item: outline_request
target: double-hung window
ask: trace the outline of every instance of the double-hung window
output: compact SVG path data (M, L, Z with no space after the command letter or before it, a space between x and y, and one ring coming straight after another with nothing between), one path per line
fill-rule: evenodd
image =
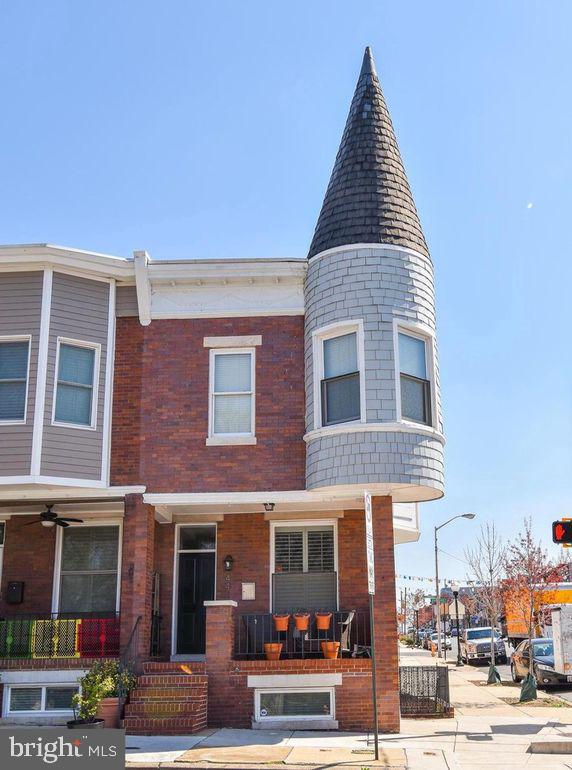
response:
M310 610L321 609L336 609L337 589L335 566L335 533L333 525L312 525L308 526L275 526L274 534L273 611L291 611L301 607Z
M431 400L431 385L428 373L427 339L400 330L398 334L399 348L401 406L401 415L404 419L428 425L432 425Z
M29 354L30 338L15 338L7 340L0 340L0 422L24 422L26 418L26 410Z
M321 399L321 422L323 426L359 420L361 416L361 399L360 374L358 362L358 330L336 336L328 337L322 340L322 350L323 376L320 383Z
M74 526L62 530L59 600L59 612L64 613L89 613L96 612L115 613L117 606L119 525L99 525L97 526Z
M99 351L99 347L93 345L68 342L58 340L56 396L55 400L53 422L60 423L81 427L94 428L96 417L96 398Z
M253 350L233 350L211 350L210 399L210 426L209 433L211 437L253 437L255 433L255 414L254 361L255 355Z

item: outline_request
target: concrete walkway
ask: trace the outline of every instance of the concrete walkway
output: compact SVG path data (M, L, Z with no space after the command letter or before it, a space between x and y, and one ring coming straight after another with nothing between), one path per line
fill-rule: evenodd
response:
M556 752L572 751L572 707L515 706L507 704L502 698L518 697L519 688L478 685L486 680L486 670L468 666L458 669L449 664L451 700L455 710L454 719L402 720L400 733L396 735L385 734L380 737L382 750L379 767L418 770L480 770L488 765L494 765L495 770L522 768L549 770L572 770L572 753L531 753L531 745ZM250 770L262 765L267 770L278 767L294 770L311 767L362 768L375 767L371 735L356 733L301 731L222 730L209 730L196 736L156 737L127 736L128 768L168 767L173 768L198 767L225 770L244 768ZM417 651L401 649L402 665L431 665L435 660ZM539 691L542 701L551 697Z

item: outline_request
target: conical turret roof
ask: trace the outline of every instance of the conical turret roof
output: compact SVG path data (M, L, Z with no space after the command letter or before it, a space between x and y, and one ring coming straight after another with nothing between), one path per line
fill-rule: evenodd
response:
M359 77L335 163L309 251L309 257L331 248L356 243L388 243L411 248L428 256L427 246L399 151L388 110L379 83L371 50L367 46Z

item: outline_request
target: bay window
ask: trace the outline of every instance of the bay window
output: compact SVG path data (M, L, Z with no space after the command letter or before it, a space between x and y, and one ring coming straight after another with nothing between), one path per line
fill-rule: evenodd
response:
M0 423L15 422L24 422L26 418L26 410L28 375L29 350L30 342L29 338L0 339Z
M254 373L255 355L253 350L215 350L211 350L210 384L209 437L254 437L255 429L255 404Z
M97 376L99 353L99 346L58 340L56 387L56 392L54 402L53 422L78 427L94 428L96 416L96 401L95 394L97 387Z
M361 420L365 412L364 401L365 386L363 367L363 329L361 321L353 321L335 325L314 332L314 359L315 383L314 387L315 409L315 427L323 427Z
M432 425L431 402L431 385L428 370L428 357L427 350L428 340L416 334L399 330L398 334L401 404L401 415L404 419L428 425Z

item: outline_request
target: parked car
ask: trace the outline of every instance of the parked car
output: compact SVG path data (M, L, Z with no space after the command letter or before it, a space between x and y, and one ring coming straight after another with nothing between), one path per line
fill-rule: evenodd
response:
M537 638L532 640L533 657L532 657L533 667L532 671L536 679L538 686L544 688L569 683L572 679L572 675L556 672L554 666L554 647L553 640L549 638ZM520 643L512 654L510 663L512 680L519 683L529 673L530 655L530 644L527 639Z
M445 634L441 634L441 643L442 649L450 650L452 649L451 644L451 637ZM436 631L435 633L431 634L430 642L437 645L438 641L438 635Z
M491 640L492 627L481 627L477 628L466 629L462 632L459 642L461 659L466 663L477 661L490 662L492 657ZM500 664L507 664L507 651L504 642L500 636L499 632L495 630L495 639L494 643L495 661Z

